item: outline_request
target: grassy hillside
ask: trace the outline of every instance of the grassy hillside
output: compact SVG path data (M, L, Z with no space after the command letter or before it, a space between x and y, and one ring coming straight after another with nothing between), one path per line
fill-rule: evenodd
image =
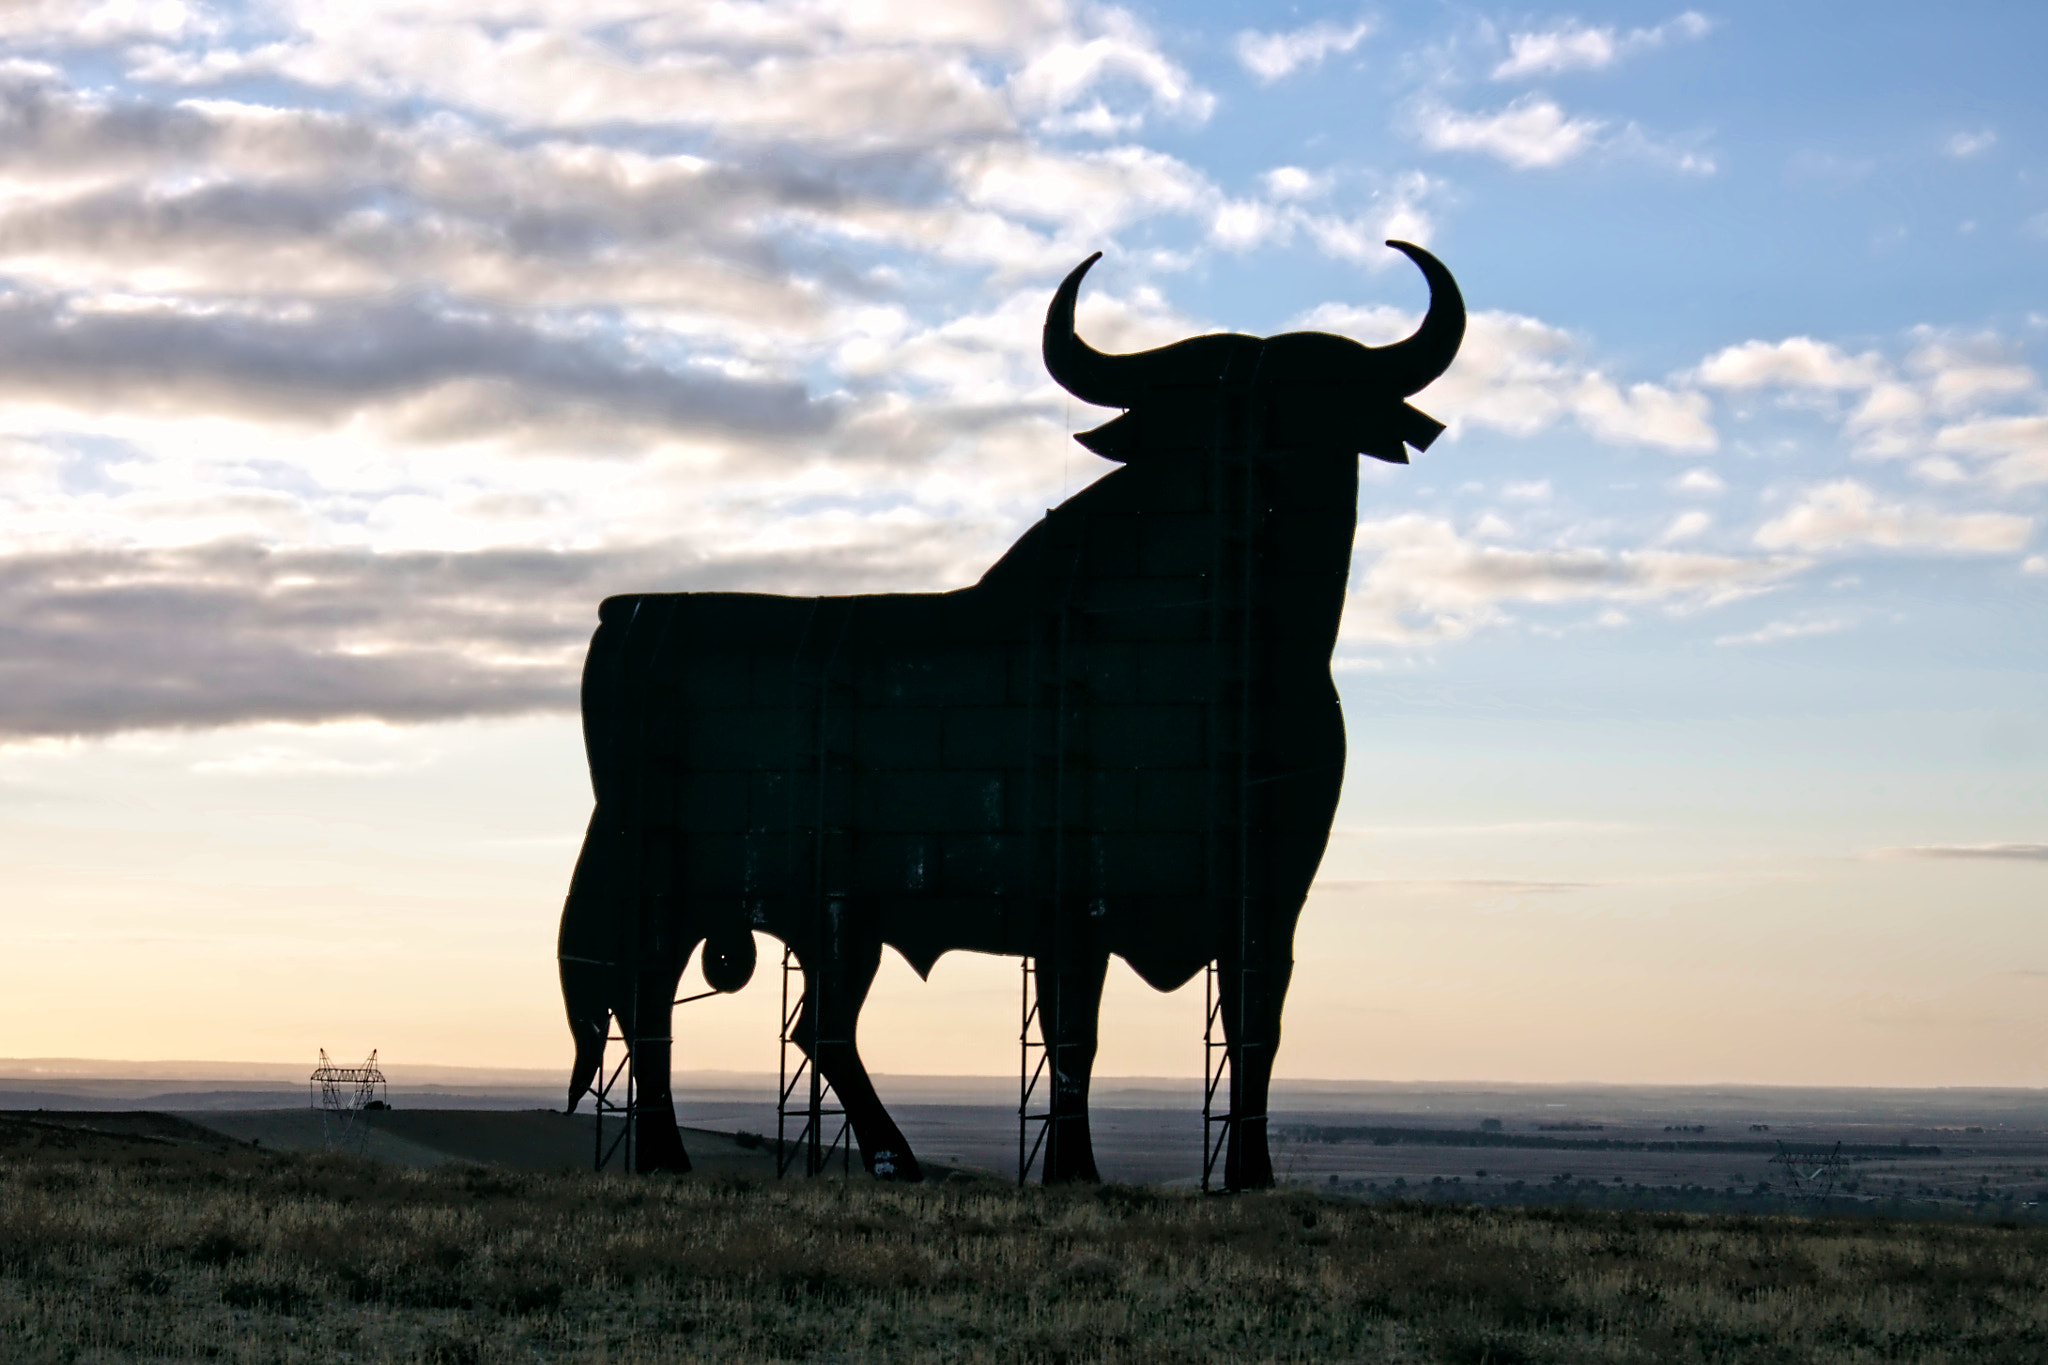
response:
M1118 1187L1044 1191L959 1179L927 1187L522 1175L473 1166L407 1173L343 1158L274 1155L162 1134L99 1135L0 1120L0 1358L12 1362L159 1360L423 1362L728 1360L1610 1362L2035 1362L2048 1358L2048 1232L2010 1226L1361 1203L1297 1192L1223 1200Z

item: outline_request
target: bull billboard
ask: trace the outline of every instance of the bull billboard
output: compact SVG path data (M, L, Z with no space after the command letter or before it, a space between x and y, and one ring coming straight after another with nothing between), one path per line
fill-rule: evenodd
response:
M1464 336L1464 304L1449 271L1421 247L1394 242L1425 274L1432 301L1413 336L1379 349L1322 333L1200 336L1137 355L1104 355L1076 335L1073 309L1092 256L1062 282L1048 310L1042 347L1050 375L1079 399L1125 411L1077 440L1121 466L1044 516L974 584L951 592L800 598L734 593L640 593L605 600L583 678L582 712L596 805L563 914L557 958L575 1049L570 1106L592 1087L614 1018L634 1052L639 1167L688 1169L670 1102L670 1011L682 970L700 944L709 985L735 991L750 978L757 930L791 947L807 981L795 1037L840 1097L869 1171L917 1180L919 1161L878 1097L856 1050L856 1022L886 944L924 975L949 950L1034 957L1039 1011L1053 1083L1043 1171L1047 1181L1097 1178L1086 1109L1103 979L1111 954L1163 991L1217 963L1230 1075L1227 1188L1271 1184L1265 1116L1298 915L1327 843L1344 772L1344 726L1330 667L1350 569L1360 454L1401 464L1443 429L1405 401L1448 368Z

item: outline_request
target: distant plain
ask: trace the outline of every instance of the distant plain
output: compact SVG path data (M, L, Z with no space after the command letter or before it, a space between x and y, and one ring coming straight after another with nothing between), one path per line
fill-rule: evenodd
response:
M1781 1142L1798 1153L1843 1143L1846 1159L1831 1196L1839 1208L1874 1204L2031 1217L2048 1207L2048 1092L2011 1089L1911 1090L1740 1086L1573 1086L1289 1081L1276 1084L1272 1118L1276 1167L1283 1181L1345 1194L1551 1202L1599 1187L1611 1198L1638 1190L1781 1203L1789 1191L1785 1167L1771 1160ZM525 1170L591 1164L596 1146L588 1100L577 1117L563 1117L561 1079L550 1073L394 1067L390 1114L377 1117L378 1156L407 1166L490 1159ZM179 1114L236 1138L287 1150L318 1146L320 1131L302 1069L173 1063L153 1075L121 1075L119 1063L0 1061L0 1110L148 1110ZM1200 1087L1190 1080L1105 1077L1092 1090L1093 1134L1106 1181L1186 1187L1199 1185L1202 1159ZM1017 1082L1010 1077L879 1076L877 1086L925 1163L1015 1177L1018 1167ZM677 1111L693 1154L703 1160L717 1146L709 1134L776 1134L774 1074L678 1073ZM527 1111L499 1126L479 1123L485 1111ZM429 1132L421 1111L442 1114Z

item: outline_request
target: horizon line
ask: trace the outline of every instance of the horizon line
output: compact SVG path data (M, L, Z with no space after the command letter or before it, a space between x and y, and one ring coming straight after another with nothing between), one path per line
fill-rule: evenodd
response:
M1552 1089L1622 1089L1870 1091L2003 1091L2028 1094L2048 1093L2048 1085L1960 1081L1935 1084L1811 1082L1728 1079L1702 1080L1515 1080L1468 1078L1352 1078L1275 1076L1272 1084L1294 1087L1365 1088ZM74 1081L308 1083L311 1067L306 1063L214 1059L0 1058L0 1083ZM397 1070L444 1074L440 1084L458 1084L452 1076L503 1077L503 1082L562 1085L569 1069L400 1061ZM872 1079L906 1082L957 1082L1016 1084L1014 1073L875 1072ZM1201 1076L1141 1074L1094 1075L1091 1089L1109 1083L1201 1087ZM777 1074L765 1067L754 1070L727 1068L678 1068L675 1077L757 1079ZM307 1075L223 1075L205 1069L282 1072L304 1066ZM134 1073L116 1072L119 1067L148 1068ZM424 1079L400 1084L416 1085L432 1083Z

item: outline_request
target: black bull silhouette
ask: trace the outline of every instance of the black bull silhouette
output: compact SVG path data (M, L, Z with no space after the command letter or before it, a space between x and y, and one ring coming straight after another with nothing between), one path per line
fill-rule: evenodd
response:
M1099 354L1074 334L1074 301L1093 256L1063 281L1046 316L1043 357L1052 376L1079 399L1127 411L1076 439L1122 466L1047 514L973 586L946 593L800 598L728 593L634 594L605 600L584 673L582 707L596 806L563 914L558 962L576 1053L569 1104L591 1087L613 1016L629 1043L640 1096L637 1167L688 1169L670 1100L670 1011L682 969L701 942L708 984L729 992L750 978L758 929L792 948L807 982L795 1038L840 1097L870 1171L917 1180L919 1163L877 1095L854 1045L857 1019L887 943L924 975L950 949L1035 957L1040 1018L1053 1078L1044 1179L1097 1179L1086 1110L1103 976L1112 953L1163 992L1216 962L1231 1076L1224 1184L1237 1189L1272 1183L1264 1117L1298 915L1326 844L1342 780L1345 732L1329 666L1349 575L1360 453L1402 464L1443 429L1404 401L1447 369L1464 336L1464 304L1449 271L1423 249L1393 241L1426 275L1432 302L1415 335L1382 349L1321 333L1201 336L1137 355Z

